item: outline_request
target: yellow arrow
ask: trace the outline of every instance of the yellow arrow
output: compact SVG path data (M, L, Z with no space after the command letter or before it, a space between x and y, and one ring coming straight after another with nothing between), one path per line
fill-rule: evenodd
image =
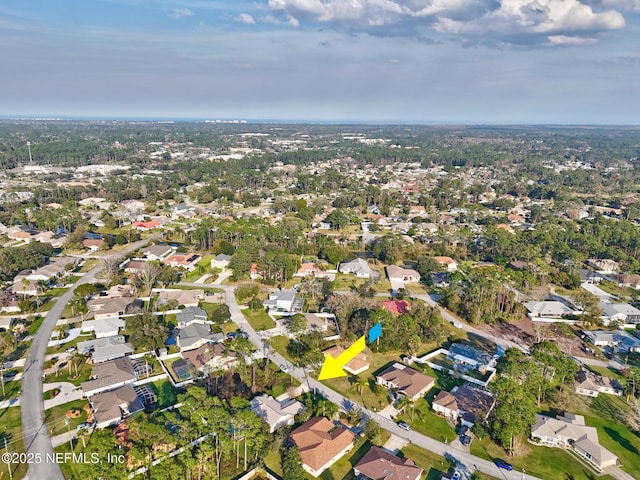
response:
M366 348L366 343L365 336L362 336L353 344L336 358L334 359L330 354L326 354L324 363L321 369L318 379L319 380L342 377L347 375L343 368L346 364L352 360L361 352Z

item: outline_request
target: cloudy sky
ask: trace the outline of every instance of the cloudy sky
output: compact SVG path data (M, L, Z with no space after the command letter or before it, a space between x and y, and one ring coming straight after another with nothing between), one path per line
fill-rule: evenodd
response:
M3 0L0 4L0 116L47 116L185 118L226 118L329 121L469 123L559 123L640 124L640 0L87 0Z

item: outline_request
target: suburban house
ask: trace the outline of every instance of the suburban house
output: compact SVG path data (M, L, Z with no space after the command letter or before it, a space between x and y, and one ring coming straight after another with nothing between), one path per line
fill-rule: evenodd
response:
M585 369L581 369L576 375L576 393L593 397L597 397L600 392L618 396L622 396L623 392L623 387L617 380L599 375L597 375Z
M529 302L524 302L523 306L527 309L529 318L560 318L564 315L570 315L574 313L574 311L562 302L556 301L533 301Z
M118 317L113 317L111 318L106 318L90 320L86 320L82 322L81 331L84 333L94 333L96 338L100 338L116 336L119 334L120 329L125 328L125 320L121 319Z
M579 272L581 283L596 284L600 283L603 278L603 275L597 272L588 269L580 268Z
M267 308L269 312L300 312L304 305L304 299L296 296L296 293L292 290L286 290L268 294L268 299L263 302L263 305Z
M450 257L446 256L433 256L434 260L440 265L444 267L445 267L448 272L454 272L457 270L458 264L455 260Z
M176 313L176 322L178 328L183 328L188 326L194 323L203 324L209 324L208 316L206 311L196 306L190 306Z
M167 304L172 300L176 301L178 306L182 305L186 307L197 307L204 298L204 289L191 289L187 290L171 289L164 289L162 290L154 290L158 296L158 304L161 305Z
M145 259L152 261L162 261L174 252L174 248L168 245L156 244L144 248L140 250Z
M370 365L367 356L368 349L366 349L359 353L350 361L342 368L353 375L357 375L367 370ZM334 359L338 357L341 353L345 351L345 348L341 346L335 346L323 351L324 355L330 354Z
M623 324L636 324L640 323L640 310L626 303L618 303L600 302L599 305L602 311L601 319L603 320L604 325L608 325L611 322L617 322Z
M613 274L619 272L619 263L611 259L587 259L586 264L591 267L597 272L601 274Z
M492 410L495 404L495 400L493 396L483 391L473 388L461 386L456 386L450 392L442 391L435 397L432 403L432 409L437 413L456 422L459 420L461 424L469 427L473 427L477 415L481 414L487 417Z
M290 433L289 438L299 449L304 469L314 477L317 477L352 449L355 436L352 432L340 426L335 426L331 421L324 417L317 417L311 419Z
M307 321L307 328L305 333L308 333L316 331L321 332L327 332L332 325L335 324L335 315L327 313L302 313L305 317Z
M437 272L430 274L430 278L431 284L437 288L446 288L451 285L448 272Z
M88 397L105 391L114 389L134 382L137 377L132 363L129 357L123 357L117 359L94 365L91 372L91 376L89 380L82 383L81 387L85 396Z
M134 353L133 346L125 341L125 337L121 335L106 337L76 343L77 347L79 353L85 355L91 355L93 363L99 363L127 356Z
M133 297L97 297L88 301L87 304L89 311L93 313L96 320L121 316L127 314L132 314L141 311L143 304L141 300Z
M183 268L189 271L195 270L197 264L200 260L201 256L197 254L181 254L175 253L161 261L166 265Z
M265 394L254 397L251 401L251 408L254 413L262 418L269 425L271 434L283 426L294 425L294 417L299 413L305 409L304 405L295 399L288 399L281 402L270 396Z
M146 231L161 227L162 225L159 221L155 220L151 220L149 221L137 221L132 223L132 228L134 228L141 231Z
M396 362L377 376L376 377L377 383L395 391L396 394L405 396L414 401L422 396L435 385L435 380L431 377L400 363Z
M415 283L420 281L420 274L416 270L399 267L394 265L384 267L388 278L391 282L395 281L399 281L407 283Z
M640 291L640 275L636 274L620 274L614 276L614 277L618 283L618 286L626 288L630 287Z
M226 254L221 253L212 259L210 264L212 269L218 268L223 272L227 271L230 261L232 257Z
M236 352L227 352L223 345L219 343L207 343L197 348L182 352L182 357L192 365L196 370L204 372L210 372L218 370L227 370L236 366L238 361Z
M310 262L307 262L302 264L300 268L292 275L295 277L304 277L311 276L317 278L324 278L328 276L325 270L323 270L314 263Z
M147 260L131 260L127 259L122 265L125 273L138 274L142 274L146 268Z
M545 445L571 449L600 471L606 467L617 464L617 457L611 452L600 446L596 428L585 425L583 416L565 412L564 415L559 415L554 418L541 415L536 415L537 420L531 431L531 438Z
M590 331L586 330L583 331L584 337L596 346L606 346L613 347L616 351L621 353L632 352L640 352L640 339L623 330L596 330Z
M401 314L408 313L410 309L411 305L408 301L404 300L388 300L390 301L385 301L381 304L383 309L395 315L399 315Z
M177 345L182 352L196 349L208 343L215 343L223 341L224 337L223 333L212 333L208 324L192 323L183 328L180 328L177 337Z
M372 278L373 275L372 270L367 261L361 258L357 258L347 262L341 262L338 268L338 272L345 274L354 274L358 278Z
M134 389L131 385L126 385L116 389L94 395L89 398L97 428L103 428L120 423L121 421L138 412L144 410L144 405Z
M476 369L481 371L495 367L497 358L483 351L462 343L452 343L448 349L448 358L454 362L455 366L459 369Z
M355 476L364 480L420 480L423 469L415 465L412 460L405 458L401 458L388 452L388 451L376 446L372 446L364 456L353 468Z

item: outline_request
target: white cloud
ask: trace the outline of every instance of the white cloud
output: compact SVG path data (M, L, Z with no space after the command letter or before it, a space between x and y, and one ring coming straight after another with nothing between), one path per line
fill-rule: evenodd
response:
M247 24L255 24L255 20L254 19L250 14L244 13L240 13L235 19L236 21Z
M192 16L195 14L190 9L182 8L175 8L177 9L173 9L170 15L172 18L179 19L190 16Z
M605 8L611 8L634 12L640 12L640 0L587 0L586 3L595 6Z
M640 0L385 0L268 0L269 6L274 12L303 22L332 24L352 30L369 31L379 35L411 36L441 33L459 36L462 41L471 41L519 43L545 43L549 36L591 38L599 32L625 28L625 19L621 13L611 8L632 9L640 6ZM597 3L598 7L595 11L588 2Z
M598 41L594 38L582 37L573 36L557 35L553 35L548 37L549 45L590 45L595 43Z

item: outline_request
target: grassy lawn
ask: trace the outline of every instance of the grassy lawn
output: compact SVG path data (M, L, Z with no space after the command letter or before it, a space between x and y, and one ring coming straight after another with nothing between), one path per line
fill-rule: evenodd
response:
M389 403L386 389L382 388L377 396L371 388L375 383L374 374L393 361L399 361L398 353L391 353L381 354L377 354L368 354L368 358L370 362L370 368L366 371L357 376L352 375L323 381L323 383L338 392L356 402L374 410L378 411L386 407ZM354 385L356 378L364 378L368 380L369 385L363 389L361 394L356 391Z
M357 443L353 450L348 454L343 457L317 478L324 480L351 480L355 479L353 468L371 448L371 442L366 441L360 445ZM314 478L307 474L308 479Z
M85 273L88 272L98 264L99 260L97 259L88 259L86 261L85 259L83 266L79 269L78 273L79 272Z
M453 470L453 466L443 457L412 444L404 447L401 451L400 455L404 457L413 460L416 465L424 469L426 475L425 480L439 480L443 474ZM476 478L479 480L490 480L495 477L480 472L476 472Z
M2 395L2 391L0 388L0 399L5 400L17 397L21 389L21 381L6 381L5 379L4 385L4 389L5 395ZM5 373L8 373L12 369L8 369ZM0 424L2 423L0 420Z
M174 404L177 402L177 394L179 394L168 379L155 381L151 385L156 394L158 399L157 404L158 408L164 408Z
M352 285L359 286L367 282L369 279L357 278L351 274L346 275L346 274L337 273L334 281L333 282L333 287L335 291L348 291Z
M75 377L75 368L71 367L71 374L68 366L66 366L59 371L58 375L52 374L47 375L44 379L44 383L65 382L70 382L79 387L84 382L88 380L91 374L91 370L92 366L87 361L86 357L78 366L78 377Z
M69 426L73 431L79 424L87 421L87 416L86 411L82 408L88 403L87 400L81 399L51 408L45 411L45 421L50 432L53 432L53 435L64 433L67 429L67 425L65 419L65 413L75 407L81 409L82 411L81 415L76 418L68 418Z
M254 330L259 331L263 330L267 330L275 327L276 325L275 321L263 310L252 311L250 308L245 308L241 310L243 314L247 320Z
M24 444L22 439L21 424L21 410L17 406L0 410L0 432L1 446L4 452L4 439L7 438L7 451L11 453L20 453L24 452ZM12 472L13 478L22 478L26 475L27 467L26 463L13 464ZM9 471L5 462L0 462L0 479L9 478Z
M440 441L450 441L454 439L456 435L454 428L450 426L445 418L437 415L430 409L430 403L423 398L416 400L414 407L407 407L403 413L397 417L410 424L413 430ZM411 419L413 415L413 422Z
M85 341L93 339L93 334L82 334L78 336L78 337L71 341L60 345L55 346L47 347L46 354L55 354L63 351L67 349L72 347L76 347L79 342Z
M285 357L289 361L293 363L293 359L289 355L286 348L290 341L288 337L280 335L272 337L270 340L271 344L271 348L279 353Z
M523 453L508 457L502 448L491 441L487 436L482 439L475 438L471 445L471 454L493 461L498 458L508 461L517 470L525 469L528 474L547 480L595 480L596 476L599 480L614 480L609 475L597 476L591 468L586 466L573 455L568 452L558 448L535 446L529 443L524 444Z
M280 478L282 478L283 474L280 461L281 457L278 452L273 451L269 451L269 453L263 457L265 468Z
M30 336L35 334L44 320L44 316L39 316L35 318L35 319L28 328L27 333Z

